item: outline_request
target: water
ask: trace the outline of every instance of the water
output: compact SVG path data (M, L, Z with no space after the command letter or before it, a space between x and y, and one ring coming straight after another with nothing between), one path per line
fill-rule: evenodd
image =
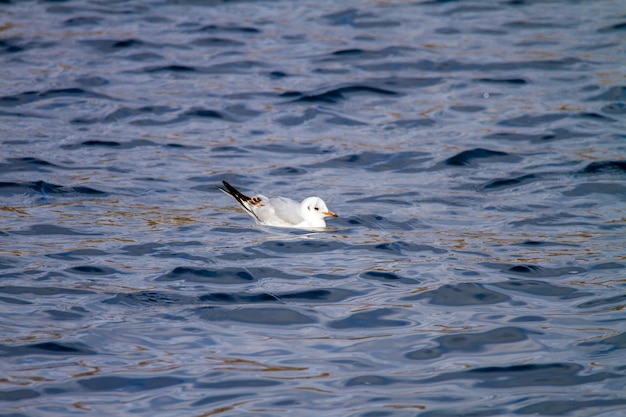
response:
M0 409L3 416L131 415L380 416L529 415L626 416L625 315L626 86L624 82L626 8L621 1L483 2L362 1L6 2L0 8L0 150ZM229 199L213 187L225 179L245 192L301 198L317 193L338 216L323 233L259 227Z

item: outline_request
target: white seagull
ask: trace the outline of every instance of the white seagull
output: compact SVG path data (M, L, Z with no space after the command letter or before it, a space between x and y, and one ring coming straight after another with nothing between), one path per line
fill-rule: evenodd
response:
M326 227L325 217L339 217L333 212L329 211L324 201L318 197L309 197L305 199L300 203L290 199L282 197L274 197L270 198L260 194L253 197L249 197L243 194L227 182L223 181L224 188L217 186L215 187L234 198L245 211L254 218L258 224L278 227L299 228L322 228Z

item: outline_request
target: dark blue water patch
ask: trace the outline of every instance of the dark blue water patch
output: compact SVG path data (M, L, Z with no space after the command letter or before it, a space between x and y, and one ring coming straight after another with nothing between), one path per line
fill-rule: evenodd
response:
M475 82L493 84L500 84L519 85L523 85L528 84L526 80L522 78L479 78L474 80Z
M355 313L346 318L332 321L327 325L331 328L336 329L364 329L381 328L402 327L415 324L405 320L391 319L384 318L384 317L396 314L396 309L384 308L375 310Z
M282 385L283 383L279 381L266 379L254 379L230 379L214 382L196 382L193 386L205 390L226 389L241 388L255 388L274 387L278 385Z
M250 73L254 70L264 70L266 66L265 63L247 60L241 61L236 61L212 65L208 67L202 68L200 69L202 73L207 74L243 74Z
M609 306L613 304L622 304L626 303L626 294L622 294L615 296L595 299L587 301L576 306L578 308L586 309L589 308L595 308Z
M463 113L476 113L484 111L486 107L478 105L453 105L455 106L450 106L450 110Z
M31 355L60 356L93 355L97 353L88 346L82 343L75 342L71 343L51 342L43 342L41 343L22 345L10 345L0 344L0 357L33 356Z
M321 62L329 61L336 62L356 60L360 61L363 60L368 60L383 59L392 56L404 56L415 51L415 48L403 46L391 46L378 49L370 49L354 48L338 50L331 52L327 57L322 59Z
M548 215L540 215L536 217L517 221L510 222L509 225L513 227L525 227L529 226L534 227L566 227L577 226L591 228L597 227L596 218L589 216L574 215L563 212L560 212Z
M497 269L503 272L527 277L544 278L552 278L580 274L588 271L581 267L569 266L557 268L551 268L530 264L521 264L515 265L503 263L484 262L479 264L482 266L493 269Z
M250 109L243 105L233 105L221 110L209 109L201 107L193 107L180 113L176 117L165 120L141 119L131 121L130 124L143 126L152 125L161 125L179 123L187 121L191 119L199 119L208 121L239 122L244 120L253 118L261 114L261 112Z
M282 167L273 169L269 171L269 175L273 176L277 176L281 177L286 176L292 176L303 175L309 172L305 169L297 167L287 166L286 167Z
M495 179L487 182L479 186L479 189L486 191L500 191L508 189L527 185L535 182L540 181L545 179L545 175L535 174L526 174L521 176L513 178L505 178Z
M413 129L420 129L428 127L433 126L437 123L435 120L427 118L421 118L419 119L403 119L392 122L386 124L384 128L385 130L402 129L412 130Z
M570 399L541 401L520 408L515 411L515 414L526 415L555 415L557 416L570 415L574 413L581 415L595 415L592 411L583 411L588 409L601 408L601 414L606 415L609 409L613 408L616 416L623 410L623 406L626 405L626 399L620 398L612 399L598 398L594 398L590 394L589 397L594 399L586 400L574 400Z
M212 307L203 307L195 310L201 319L209 321L226 321L267 326L279 326L308 325L318 322L311 317L300 312L288 308L278 307L268 307L258 308L242 307L234 309L210 306Z
M444 35L457 35L462 33L459 29L452 27L442 27L434 29L434 33ZM425 4L432 3L434 2L425 2L421 4Z
M359 66L359 69L369 72L410 71L421 73L437 72L446 73L454 71L460 71L475 72L483 74L489 74L495 72L504 72L508 71L518 73L523 70L556 71L570 71L586 62L575 57L566 57L566 58L551 60L536 60L509 62L498 62L470 63L459 61L454 59L450 59L439 62L425 59L414 61L389 61L384 63L366 64Z
M284 78L289 76L290 75L286 73L281 71L272 71L268 74L269 76L269 77L273 79L277 79Z
M376 375L364 375L348 379L345 383L345 387L360 386L364 385L369 386L382 386L391 385L402 381L400 379L392 378Z
M41 394L34 390L28 389L14 389L10 390L0 391L0 401L19 401L33 399L39 397ZM23 416L20 414L15 414L18 416Z
M479 160L492 163L497 162L517 163L523 160L523 158L513 154L481 148L475 148L467 151L463 151L445 160L444 163L450 166L463 166L476 165Z
M46 224L38 224L30 226L27 230L14 231L10 232L13 234L20 235L32 235L39 236L56 235L79 236L97 236L100 234L78 232L71 229L59 226Z
M66 311L56 310L43 310L51 319L60 321L81 320L85 320L85 315L83 314Z
M276 254L282 256L286 256L292 254L301 254L339 251L350 246L345 243L337 241L321 240L296 240L298 241L288 240L284 241L276 240L274 241L266 241L256 246L256 248L265 253Z
M24 41L20 38L15 37L13 38L7 38L0 40L0 55L11 54L22 52L27 49L32 49L32 47L27 47L24 45L19 45Z
M24 157L22 158L7 158L5 163L0 164L0 172L4 173L22 171L27 171L50 172L48 168L65 169L62 167L41 159L33 157Z
M422 172L426 169L424 165L432 160L429 154L413 151L407 152L391 153L367 152L346 155L319 163L313 164L307 167L312 168L354 169L363 169L374 172L391 171L403 173Z
M109 267L104 266L86 265L83 265L74 267L66 269L67 272L80 275L91 276L105 276L119 274L119 271Z
M193 40L190 44L205 48L235 48L247 45L243 42L231 39L218 37L207 37Z
M365 227L370 229L389 230L415 230L425 228L420 223L419 219L413 218L409 219L406 221L393 221L382 216L376 215L367 215L360 215L345 217L341 217L338 219L333 221L333 224L340 225ZM405 203L403 205L409 205L411 204Z
M39 296L75 295L87 295L96 294L96 292L88 290L68 288L49 287L17 286L7 285L5 286L0 286L0 293L16 295L19 294L33 294Z
M556 297L567 300L593 295L592 293L580 291L573 288L563 286L559 286L536 280L512 280L508 281L490 284L501 289L515 291L537 296L552 297Z
M201 282L211 283L234 284L255 281L259 278L254 277L246 270L234 268L228 268L215 270L213 269L206 269L191 267L178 267L170 272L157 278L155 281L178 281Z
M626 331L600 340L587 341L579 343L580 346L598 346L607 348L607 350L611 351L619 349L626 349Z
M386 204L405 206L410 206L416 203L420 194L421 193L414 191L405 192L396 194L388 194L372 195L356 199L346 200L346 203L352 204L355 203L363 203ZM378 222L382 220L387 220L383 217L378 215L366 215L362 216L353 216L354 220L354 224L368 224Z
M260 102L275 101L278 97L277 93L272 91L253 91L249 92L240 92L222 95L223 99L233 100L237 100L243 102ZM266 75L271 78L276 77L271 75L271 72Z
M50 183L43 181L37 181L35 182L0 182L0 195L4 194L9 196L13 195L30 194L34 192L43 196L49 195L70 197L78 195L101 196L105 196L109 193L86 186L80 186L68 187Z
M276 269L261 267L237 268L232 267L220 268L177 267L174 270L155 279L155 281L181 281L205 283L230 284L238 284L255 282L261 279L270 278L287 279L293 276Z
M148 243L132 245L127 245L120 248L120 250L123 255L132 256L159 255L163 255L163 251L164 249L181 247L182 248L190 246L203 246L203 242L193 241L180 241L182 242L158 243ZM164 253L171 253L167 249Z
M398 95L397 92L385 89L363 85L350 85L348 86L340 87L325 91L316 93L315 92L307 93L293 91L282 93L279 97L292 99L290 102L320 102L329 104L333 104L345 99L350 95L357 94L393 96Z
M625 114L626 114L626 103L620 102L618 103L611 103L606 105L602 107L601 111L605 113L617 116L621 116Z
M42 2L51 4L46 6L46 12L52 14L57 14L61 15L82 13L84 10L105 15L111 15L115 16L120 15L143 15L148 9L142 5L134 5L123 3L125 4L119 5L109 4L108 7L99 7L89 8L79 3L75 3L52 0Z
M122 148L122 143L117 141L88 140L75 144L68 144L59 146L61 149L72 150L78 149L82 147L93 147L116 148Z
M213 33L234 33L248 35L254 35L258 34L262 32L261 30L255 27L249 26L243 26L236 24L231 24L219 25L211 24L200 27L202 28L195 29L196 32Z
M256 117L262 114L263 112L251 109L243 104L234 104L236 105L225 106L224 110L228 116L234 120L238 120L249 119Z
M92 92L88 90L80 88L66 88L64 89L52 89L41 92L33 91L29 91L13 95L0 97L0 106L8 106L13 107L44 100L66 97L86 99L116 100L103 94Z
M235 394L213 395L207 396L203 398L192 403L191 406L196 407L205 406L209 404L213 404L218 403L225 402L232 405L232 400L239 398L253 395L253 396L257 395L256 391L255 393L239 393Z
M228 154L228 158L229 157L237 155L243 156L247 156L251 153L248 150L238 146L214 146L210 148L210 152L221 154Z
M398 93L398 90L402 90L431 87L442 83L446 80L441 77L409 77L392 75L387 77L370 77L363 81L368 85L384 89L390 89L394 92Z
M626 22L621 22L615 24L598 29L598 32L601 33L613 32L626 31Z
M576 197L587 196L597 194L601 194L613 196L617 198L624 199L626 196L626 186L620 184L593 182L591 183L585 183L579 184L570 190L565 191L561 194L568 197Z
M179 109L166 106L145 106L134 108L123 106L102 117L80 117L72 119L70 123L83 125L105 123L117 123L126 119L134 119L129 122L132 124L138 124L145 123L146 120L152 120L147 118L142 119L138 117L145 116L153 116L174 115ZM85 146L128 146L132 147L141 146L156 146L153 142L143 139L124 142L117 142L99 141L91 143L87 142ZM120 145L113 145L117 143Z
M323 118L323 123L327 124L347 126L364 126L368 123L351 118L346 117L330 111L318 108L308 108L298 115L294 115L282 116L275 119L276 122L284 126L288 127L301 125L319 118Z
M601 161L593 162L584 167L581 171L581 173L586 174L605 174L622 175L626 174L626 161L621 160L609 161Z
M68 27L92 26L96 26L103 22L104 18L97 16L78 16L74 17L64 20L63 24Z
M504 132L496 133L485 136L485 139L490 140L521 141L533 143L542 143L554 141L576 139L592 136L588 133L574 132L564 128L556 128L554 129L548 130L548 133L543 133L533 134L517 132Z
M157 73L164 72L177 74L180 73L194 73L199 71L196 68L191 66L181 65L171 64L173 65L147 67L141 70L142 72L149 73Z
M620 102L626 101L626 86L614 86L609 88L604 92L596 96L586 99L589 101L622 101Z
M622 264L623 263L611 262L605 262L603 263L595 264L591 266L590 270L594 271L611 270L618 269L622 269L626 268L626 265Z
M0 110L0 116L14 117L19 118L30 118L49 119L49 117L45 115L37 113L18 111L6 111ZM7 141L4 143L8 144L12 141Z
M527 128L532 127L539 127L548 124L548 125L556 121L561 120L568 117L570 115L566 113L545 113L547 114L535 115L525 115L508 119L505 119L498 122L498 125L502 126L513 127L523 127Z
M486 350L489 345L496 345L522 342L528 340L528 331L517 327L503 327L480 333L458 333L451 335L440 336L432 340L437 346L415 350L407 353L405 357L412 360L426 360L435 359L449 353L458 351L465 352L480 352Z
M485 288L482 284L474 283L460 283L458 284L445 284L436 289L425 291L415 295L401 298L401 300L411 301L416 300L429 300L429 304L452 306L485 305L507 302L511 300L510 296Z
M506 415L510 413L508 409L490 407L487 409L482 409L482 408L465 411L461 415L465 417L481 417L502 416ZM445 410L430 410L419 414L419 417L459 417L459 410L453 410L449 411L444 409ZM441 398L438 402L442 403L446 403L452 401L447 398Z
M611 379L622 377L622 375L616 373L602 372L580 374L584 367L576 363L551 363L547 364L531 364L507 366L496 366L472 369L464 371L444 373L434 377L415 382L427 384L459 380L472 380L477 382L473 385L477 388L504 389L523 387L556 386L572 386L605 381Z
M357 245L352 245L351 249L361 250L362 249L374 251L379 251L390 254L399 255L404 255L404 256L418 252L430 252L436 254L442 254L447 253L447 250L427 245L416 244L403 241L395 241L393 242L388 242L379 244Z
M140 63L147 62L161 62L166 59L164 56L157 54L153 52L139 52L137 53L131 53L125 56L124 55L124 59Z
M225 115L215 110L207 109L203 108L195 107L183 113L184 116L204 118L226 119Z
M517 323L536 322L542 322L547 321L547 318L540 316L519 316L509 320L509 323Z
M588 120L598 121L607 123L612 123L617 121L617 120L611 117L606 116L599 113L593 112L579 112L571 116L574 118Z
M545 248L552 247L578 247L581 245L558 242L548 241L527 240L513 245L517 245L531 247L547 247Z
M124 293L117 293L114 297L106 299L101 302L104 304L117 304L131 306L158 307L178 305L178 306L187 305L191 305L197 303L197 298L171 292L153 291L138 291L140 292Z
M404 277L398 274L390 272L382 271L368 271L359 275L359 278L387 283L399 283L403 284L414 285L419 284L420 281L416 279Z
M503 28L518 30L516 29L527 30L545 30L558 28L561 29L568 28L572 28L577 25L571 24L555 24L555 22L545 23L547 22L541 22L522 20L516 20L508 22L502 24Z
M319 303L334 303L344 301L350 298L356 297L360 292L338 288L321 288L317 289L286 293L274 293L281 300L292 302Z
M347 10L322 16L321 20L326 23L334 26L337 25L348 25L353 27L356 29L367 29L386 28L400 26L401 22L393 20L387 20L381 19L375 14L369 11L366 12L355 9L347 9Z
M266 253L256 248L248 246L239 251L235 251L225 252L217 256L217 259L227 261L241 262L245 260L254 260L258 262L263 259L275 259L284 257L281 254L277 253L276 254ZM262 229L257 227L253 228L232 227L230 228L215 228L211 231L240 235L242 233L251 233L266 234L267 232ZM299 279L301 276L287 274L276 270L271 274L280 274L281 277L292 279Z
M29 36L25 38L17 36L12 37L7 37L1 40L0 41L0 54L5 54L9 55L14 54L18 54L25 51L33 51L57 47L58 42L53 41L52 38L39 37L33 37ZM11 27L7 27L8 31L10 31ZM14 61L18 63L22 61Z
M318 109L308 108L301 113L297 115L292 115L282 116L275 119L276 122L284 126L288 127L301 125L314 119L323 113L317 110Z
M336 288L319 288L321 289L283 293L275 292L271 293L258 293L254 294L244 293L228 293L222 292L205 294L198 297L198 302L202 303L219 304L246 304L295 302L318 303L329 303L340 302L358 295L358 292Z
M246 146L246 152L250 151L255 152L272 153L280 155L291 155L295 154L320 156L319 155L331 154L335 151L331 148L314 145L308 143L271 143L273 144L253 145ZM241 177L243 182L246 177Z
M78 380L78 384L87 391L96 392L123 392L127 393L132 392L139 392L170 387L189 382L182 378L163 376L159 376L148 378L137 378L117 376L99 376L97 377L85 378Z
M324 116L324 122L328 124L344 126L353 126L355 127L368 125L368 122L363 121L352 118L346 117L339 114L328 111L320 111L319 114Z
M112 53L133 48L142 49L160 47L165 46L163 45L155 44L137 39L129 38L125 39L98 39L78 40L79 43L93 48L103 53Z
M324 15L321 17L327 24L334 25L353 25L357 18L364 14L356 9L351 8L342 11ZM366 16L371 16L371 14L367 14Z
M26 305L33 304L32 302L10 297L6 297L0 296L0 301L1 303L19 305Z

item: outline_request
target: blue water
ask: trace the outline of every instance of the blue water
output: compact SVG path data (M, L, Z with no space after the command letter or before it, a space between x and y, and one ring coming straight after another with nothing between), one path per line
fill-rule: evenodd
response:
M507 415L626 416L626 81L626 8L622 1L270 1L75 1L6 1L0 11L0 416L138 415L143 416L502 416ZM215 186L225 179L246 193L301 198L318 194L338 216L325 231L311 232L258 226Z

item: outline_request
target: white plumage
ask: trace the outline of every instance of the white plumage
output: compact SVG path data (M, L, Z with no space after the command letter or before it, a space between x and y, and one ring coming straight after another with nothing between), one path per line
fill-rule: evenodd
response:
M324 201L318 197L309 197L305 199L300 203L290 199L282 197L274 197L270 198L260 194L253 197L249 197L240 192L227 182L223 181L224 188L216 186L220 190L234 198L246 212L252 216L258 224L280 227L301 228L321 228L326 227L325 217L339 217L333 212L329 211Z

